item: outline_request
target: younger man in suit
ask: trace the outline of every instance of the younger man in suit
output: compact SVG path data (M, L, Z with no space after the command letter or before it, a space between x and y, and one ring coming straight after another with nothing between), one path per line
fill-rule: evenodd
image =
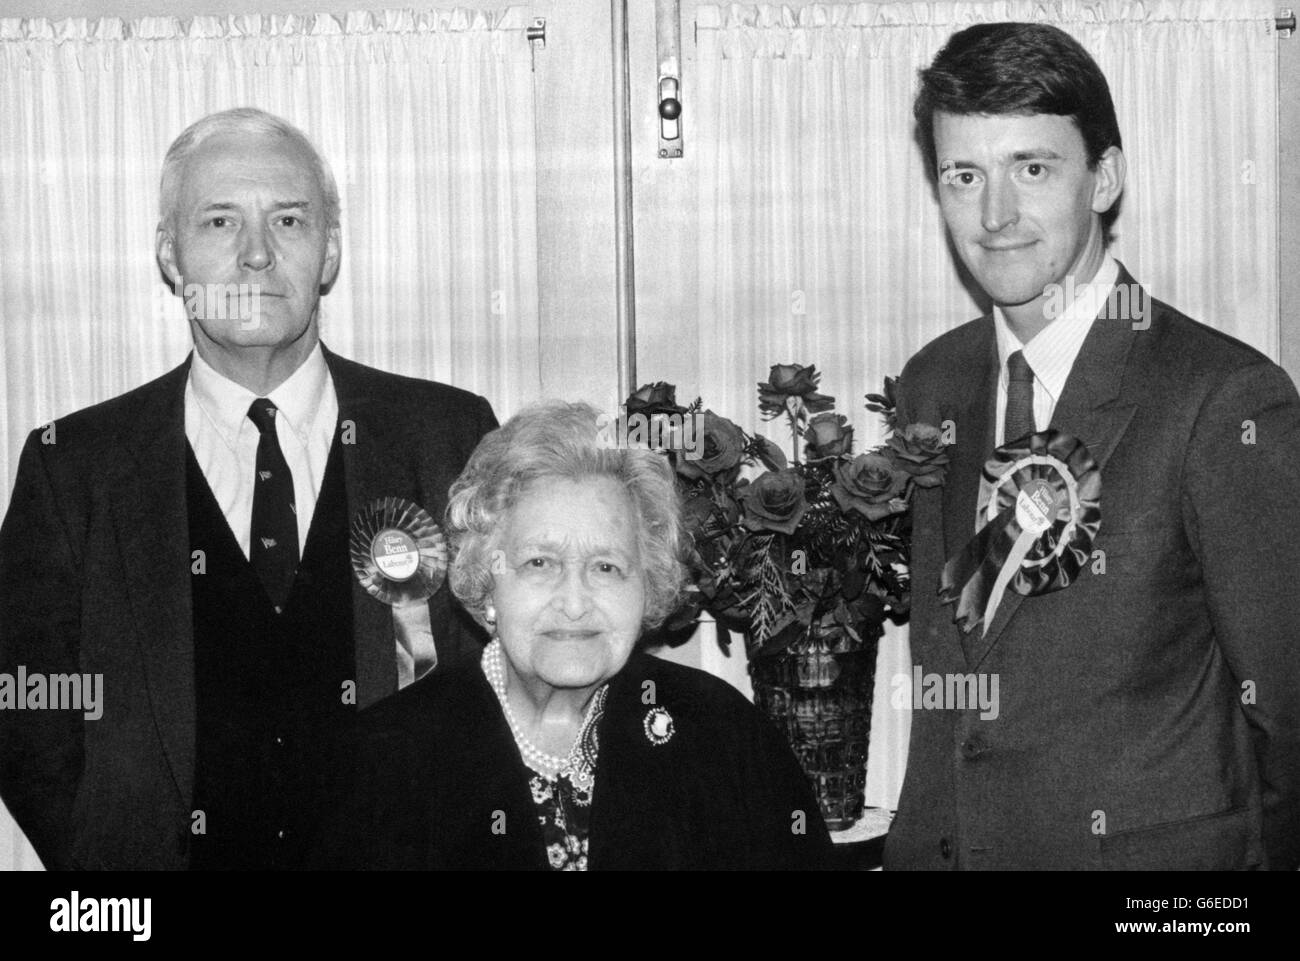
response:
M915 709L905 785L884 857L888 868L1295 868L1300 856L1300 399L1287 375L1260 353L1151 299L1106 249L1107 230L1125 183L1125 160L1107 81L1086 51L1064 32L1042 24L978 25L955 34L922 75L915 111L952 245L994 305L992 313L937 338L908 362L900 382L899 422L951 423L956 437L946 486L916 492L911 656L923 675L999 677L999 710ZM1011 587L958 626L962 587L951 564L989 518L993 485L980 476L995 447L1028 448L1030 436L1050 429L1080 440L1100 469L1100 527L1079 571L1026 596Z
M481 641L455 615L446 586L427 600L426 630L395 631L393 609L363 590L353 571L348 538L354 517L378 498L400 498L441 517L448 487L495 419L485 399L444 385L387 374L337 357L318 340L318 300L337 275L341 253L338 194L329 168L300 130L262 111L241 108L201 118L175 141L164 162L156 256L176 293L185 298L195 350L182 366L148 385L62 419L28 437L0 540L0 673L28 678L78 674L103 677L99 718L70 710L0 710L0 794L48 868L289 868L301 865L320 816L330 750L350 715L430 670L478 654Z

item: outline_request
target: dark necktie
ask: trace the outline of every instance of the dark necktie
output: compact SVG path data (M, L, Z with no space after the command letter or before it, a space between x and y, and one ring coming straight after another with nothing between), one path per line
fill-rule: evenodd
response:
M1022 351L1017 350L1008 357L1009 378L1004 422L1003 445L1013 442L1036 432L1033 407L1033 389L1034 375L1032 370L1025 359Z
M251 404L248 415L260 432L256 458L256 472L250 531L250 561L278 612L286 602L299 561L298 534L293 478L278 441L275 422L277 409L269 399L259 398Z

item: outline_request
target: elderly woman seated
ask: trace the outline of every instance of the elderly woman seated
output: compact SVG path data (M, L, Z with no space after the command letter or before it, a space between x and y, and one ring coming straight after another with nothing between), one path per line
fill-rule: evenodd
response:
M379 868L554 869L809 868L824 866L831 844L809 784L781 735L733 687L701 671L670 663L635 650L643 631L657 625L670 613L681 586L679 515L672 472L662 454L602 444L594 408L553 402L532 406L483 439L451 493L446 526L455 554L449 576L454 595L493 636L479 662L426 678L360 715L360 766L336 836L327 842L350 866Z

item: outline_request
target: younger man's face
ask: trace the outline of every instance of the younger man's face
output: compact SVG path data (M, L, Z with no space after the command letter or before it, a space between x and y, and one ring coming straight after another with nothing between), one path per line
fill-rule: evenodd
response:
M1118 199L1123 177L1122 158L1114 147L1093 171L1088 169L1084 139L1071 117L1053 115L959 115L937 112L933 121L939 176L938 190L942 214L959 255L986 293L1009 314L1029 319L1045 307L1047 285L1062 284L1068 274L1079 284L1091 279L1104 258L1104 239L1099 216Z

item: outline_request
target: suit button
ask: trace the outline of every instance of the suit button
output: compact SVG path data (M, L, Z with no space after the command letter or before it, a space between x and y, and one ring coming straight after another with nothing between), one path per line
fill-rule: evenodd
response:
M978 758L984 754L989 750L988 745L977 734L963 742L960 748L961 753L964 759L972 761Z
M950 840L945 837L940 840L939 846L941 857L945 860L950 860L952 853L952 846Z

